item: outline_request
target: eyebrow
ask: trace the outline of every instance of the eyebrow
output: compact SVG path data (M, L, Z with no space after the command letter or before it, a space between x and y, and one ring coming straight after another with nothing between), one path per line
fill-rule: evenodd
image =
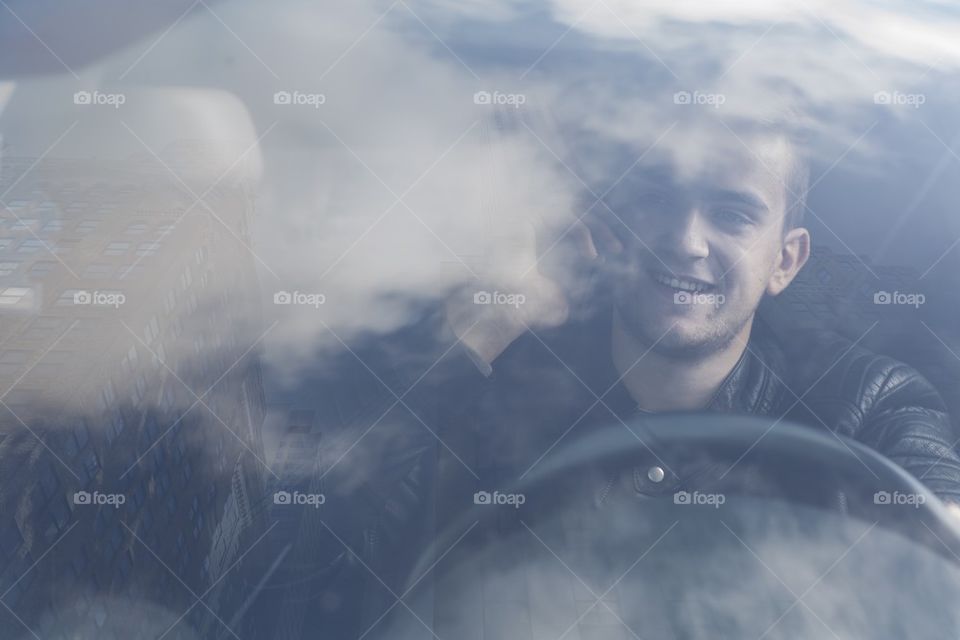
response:
M704 192L705 196L711 199L729 202L733 202L744 205L764 213L769 212L769 207L763 199L753 193L744 191L720 190L708 190Z

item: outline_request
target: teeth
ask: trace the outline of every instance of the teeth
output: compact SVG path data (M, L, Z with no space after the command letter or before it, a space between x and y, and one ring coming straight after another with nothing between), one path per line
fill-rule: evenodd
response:
M656 274L655 279L662 284L677 289L693 293L698 293L706 290L708 286L701 283L688 281L676 278L671 278L660 274Z

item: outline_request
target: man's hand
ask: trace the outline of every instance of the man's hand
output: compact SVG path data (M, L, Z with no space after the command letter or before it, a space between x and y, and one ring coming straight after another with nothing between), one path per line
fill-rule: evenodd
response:
M447 301L446 310L447 321L455 334L483 363L490 365L508 346L528 329L551 328L564 324L569 316L569 299L560 283L549 277L536 265L525 274L508 283L504 278L498 288L493 282L485 286L465 287ZM605 223L594 217L584 221L576 220L572 222L568 234L582 257L591 262L619 252L623 248ZM533 232L527 240L526 249L536 254L538 232Z

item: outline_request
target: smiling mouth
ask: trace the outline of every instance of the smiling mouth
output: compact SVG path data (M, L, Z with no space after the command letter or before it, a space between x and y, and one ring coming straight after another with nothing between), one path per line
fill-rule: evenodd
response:
M654 280L660 284L674 289L680 291L691 293L699 293L708 292L716 289L716 286L702 281L684 278L679 278L663 274L655 271L652 275Z

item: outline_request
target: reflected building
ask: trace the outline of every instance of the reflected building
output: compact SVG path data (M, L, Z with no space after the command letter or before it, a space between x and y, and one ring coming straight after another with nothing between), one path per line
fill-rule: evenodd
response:
M276 453L270 464L278 477L270 479L269 503L272 528L265 544L271 555L262 559L269 564L256 572L269 577L258 594L255 613L251 617L256 619L257 629L252 637L268 640L297 640L311 636L311 630L323 629L323 623L310 619L328 604L324 591L330 578L326 556L331 548L322 522L325 512L323 505L315 507L293 504L285 498L294 494L323 495L321 452L322 432L318 423L316 410L308 408L282 408L276 411L276 423L270 431L279 434Z
M242 634L247 596L228 573L241 570L248 548L267 531L261 427L264 416L263 386L254 343L261 332L259 289L247 237L253 206L252 190L240 180L216 184L199 203L196 198L210 186L185 183L172 174L185 169L181 157L203 162L202 149L169 147L162 157L170 172L154 157L122 163L59 159L4 158L0 182L0 452L0 592L0 637L153 639L168 630L167 638L219 638Z

